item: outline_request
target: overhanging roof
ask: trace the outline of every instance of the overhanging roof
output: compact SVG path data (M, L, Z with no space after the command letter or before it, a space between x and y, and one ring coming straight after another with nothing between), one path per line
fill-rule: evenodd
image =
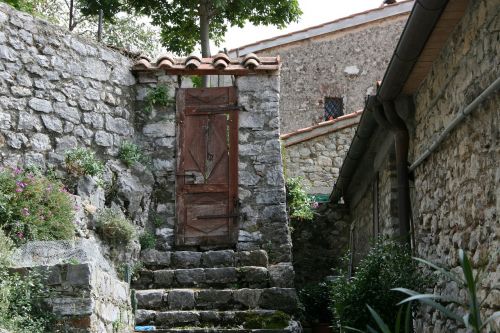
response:
M370 99L391 100L414 94L431 69L433 62L437 58L450 35L463 16L468 5L469 0L417 0L413 8L385 74L376 96L370 96ZM377 123L370 108L371 103L367 103L353 140L342 166L337 180L330 197L331 202L338 202L350 185L352 178L359 166L357 162L364 154L372 137L380 127Z

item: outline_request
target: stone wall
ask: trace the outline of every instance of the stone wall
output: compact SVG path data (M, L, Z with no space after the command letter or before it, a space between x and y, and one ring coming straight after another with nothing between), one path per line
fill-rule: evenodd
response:
M373 93L376 81L381 80L405 23L407 18L407 13L336 32L310 40L306 40L268 49L257 54L262 55L280 55L283 64L281 71L281 104L280 108L281 120L281 133L288 133L324 121L324 97L338 97L343 99L345 115L364 108L364 97L369 93Z
M285 147L285 170L287 177L301 177L303 180L303 184L308 192L312 194L328 194L330 193L337 178L345 156L348 150L356 129L355 124L350 126L336 130L326 134L291 145L287 145L287 139L282 140Z
M347 206L342 204L332 204L328 203L323 205L318 208L314 220L310 221L294 221L292 225L293 253L293 264L295 271L295 284L298 289L309 283L319 282L325 279L325 277L335 274L334 269L340 266L340 260L347 252L349 245L349 231L350 221L349 210Z
M291 262L291 241L286 210L285 189L279 137L280 130L279 126L280 76L250 76L237 78L236 83L238 90L238 102L244 110L239 113L239 199L241 203L240 210L240 232L238 242L238 248L243 250L262 248L268 252L270 263Z
M492 289L500 277L500 258L497 251L500 247L499 236L500 192L499 142L500 114L498 110L500 97L498 91L466 118L415 171L415 183L413 208L417 235L418 255L456 270L458 249L462 248L469 254L475 269L482 269L491 261L491 268L480 284L479 297L487 296L484 305L488 314L500 304L500 292ZM450 37L415 97L416 112L415 117L416 128L411 139L412 160L418 157L432 142L433 138L451 121L458 111L463 109L499 76L498 55L500 50L499 39L499 15L498 2L482 0L471 2L463 18ZM439 316L428 313L422 331L447 331L462 332ZM452 283L438 284L438 289L449 295L464 296L465 292Z

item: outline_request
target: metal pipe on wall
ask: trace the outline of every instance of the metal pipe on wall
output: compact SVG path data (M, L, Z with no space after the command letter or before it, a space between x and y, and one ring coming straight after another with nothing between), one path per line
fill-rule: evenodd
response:
M462 122L465 117L478 107L480 103L481 103L500 88L500 76L489 86L472 102L460 111L459 111L457 115L445 128L439 135L424 152L424 153L417 158L411 165L409 168L410 172L414 171L431 153L437 149L437 148L450 132Z

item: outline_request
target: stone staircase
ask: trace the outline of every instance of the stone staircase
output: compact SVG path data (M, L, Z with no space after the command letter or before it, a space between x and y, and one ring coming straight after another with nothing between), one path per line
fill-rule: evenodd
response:
M144 265L133 285L135 291L137 308L136 315L136 325L144 326L148 325L155 326L157 332L232 332L236 333L253 332L272 333L301 332L300 325L291 319L297 309L298 301L293 284L293 270L289 264L268 265L268 255L264 250L246 251L221 250L201 252L185 251L165 252L154 250L146 250L140 255Z

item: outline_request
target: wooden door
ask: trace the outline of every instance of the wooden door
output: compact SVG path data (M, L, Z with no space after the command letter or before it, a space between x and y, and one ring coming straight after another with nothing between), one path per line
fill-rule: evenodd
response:
M234 87L223 87L225 88L179 89L177 95L178 136L177 141L178 155L177 160L176 195L176 211L177 215L176 236L176 245L232 246L236 243L238 230L237 213L236 209L237 205L238 131L238 113L236 91Z

